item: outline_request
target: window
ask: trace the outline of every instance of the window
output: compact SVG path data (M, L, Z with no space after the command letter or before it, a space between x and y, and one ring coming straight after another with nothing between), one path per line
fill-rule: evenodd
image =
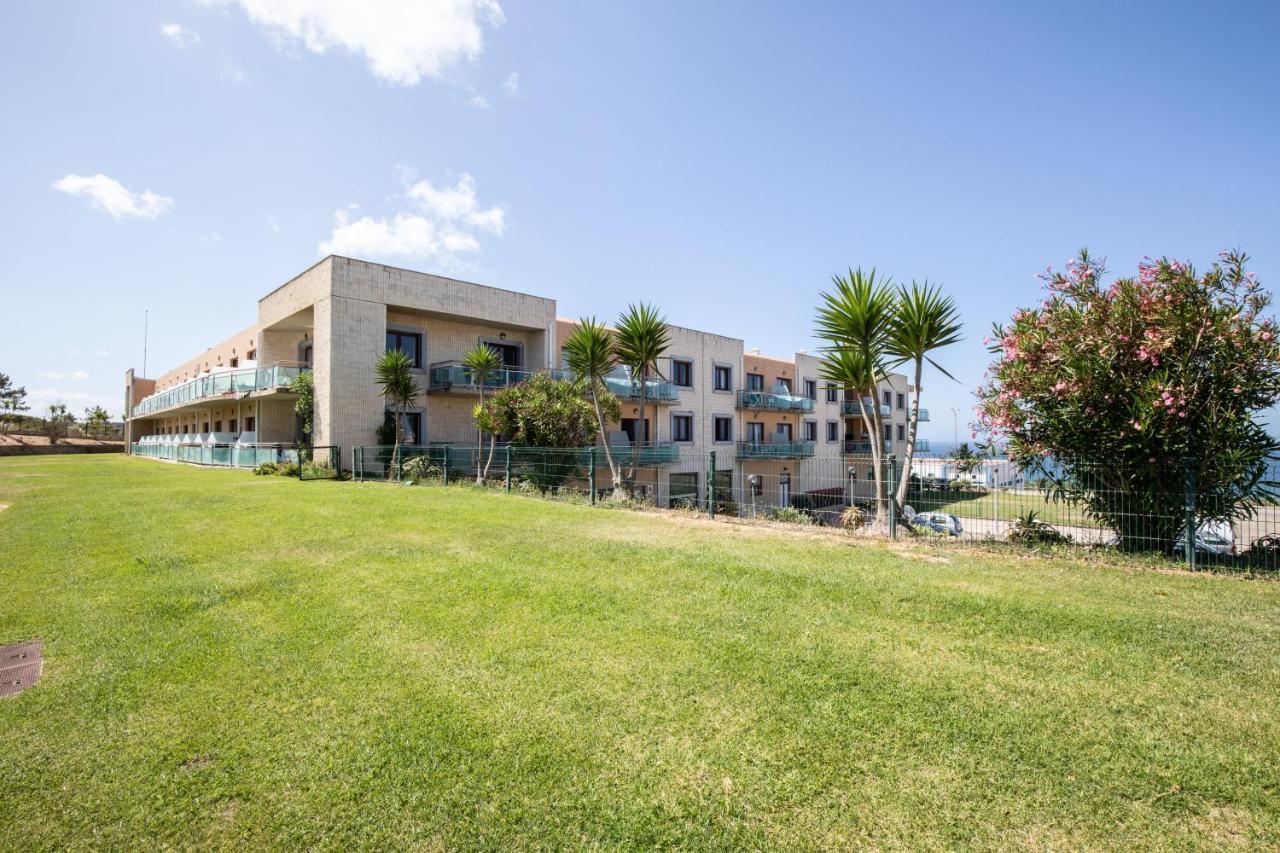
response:
M748 390L755 391L764 391L764 378L762 374L749 373L747 374L748 386Z
M313 344L307 343L300 348L300 359L303 363L308 365L312 364L313 358Z
M229 366L232 368L237 368L239 365L239 359L234 357L229 360Z
M817 384L814 380L806 379L803 382L804 397L811 399L816 400L817 394Z
M693 365L691 361L685 360L677 360L673 359L671 363L672 367L672 383L677 386L684 387L692 387L693 383Z
M806 420L803 425L804 428L803 433L805 441L817 441L817 421L811 420Z
M899 392L896 396L896 408L899 410L905 410L905 395Z
M762 497L763 491L763 476L759 474L750 475L748 482L750 486L750 490L753 497Z
M222 432L222 420L215 420L214 425L214 432Z
M866 478L869 480L874 480L874 469L869 467L867 470L867 474Z
M838 387L833 383L826 383L826 401L829 403L833 403L838 402Z
M672 416L672 427L673 441L682 442L689 442L693 441L693 416L690 414L677 414Z
M834 442L838 441L839 435L839 425L838 421L827 421L826 438L827 442Z
M714 365L714 390L719 391L732 391L732 371L731 367L720 365Z
M254 432L256 427L256 417L250 416L246 418L245 430L249 432Z
M210 426L209 422L203 422L203 427L202 432L207 434L210 430Z
M669 496L670 502L674 503L684 500L697 501L699 492L699 476L697 472L674 472L669 475Z
M885 440L892 440L892 428L890 424L883 424L883 435Z
M896 427L896 437L899 442L905 440L905 426L899 423Z
M246 359L250 361L256 361L256 349L250 349L246 354Z
M231 419L229 423L229 431L233 433L238 433L238 419Z
M778 423L776 426L776 434L781 437L785 441L790 441L792 438L792 425L789 423Z
M414 368L421 368L421 334L387 330L386 335L386 347L387 351L398 349L406 353L409 357ZM310 361L309 357L304 360Z
M760 422L750 422L746 424L747 430L747 441L754 443L761 443L764 439L764 424Z
M792 393L792 382L790 378L784 377L778 377L777 384L778 385L785 389L785 393L789 395Z
M401 413L401 428L403 435L403 443L411 445L419 445L424 443L422 431L422 414L417 412Z
M732 417L726 416L714 416L714 440L717 442L729 442L733 440L733 421Z
M887 390L882 392L883 401L883 405L888 406L892 406L892 392Z

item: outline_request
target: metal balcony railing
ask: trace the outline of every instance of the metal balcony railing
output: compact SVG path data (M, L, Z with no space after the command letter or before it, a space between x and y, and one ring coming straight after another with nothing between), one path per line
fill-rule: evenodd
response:
M197 401L258 391L288 388L299 374L310 370L310 366L295 362L278 362L260 367L235 369L206 374L145 398L135 405L132 412L133 417L145 416Z
M852 455L871 454L872 450L871 442L866 440L847 440L843 442L843 453ZM892 440L886 439L882 442L883 452L890 453L893 451L893 444Z

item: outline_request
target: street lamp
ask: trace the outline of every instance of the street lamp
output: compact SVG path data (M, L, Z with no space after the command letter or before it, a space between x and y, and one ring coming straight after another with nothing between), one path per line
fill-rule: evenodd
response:
M953 450L959 446L958 435L958 408L954 407L950 407L953 414Z

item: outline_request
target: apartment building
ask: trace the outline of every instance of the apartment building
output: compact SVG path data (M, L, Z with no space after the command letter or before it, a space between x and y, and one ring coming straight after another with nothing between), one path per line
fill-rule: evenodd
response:
M134 449L155 444L224 447L226 464L258 457L236 448L294 445L301 435L291 383L304 370L313 374L315 393L312 445L341 447L347 465L353 448L374 446L387 409L376 382L375 364L386 349L399 348L411 357L423 395L402 421L410 445L472 445L477 437L471 412L479 390L460 359L480 341L497 351L504 366L495 384L512 384L535 372L564 370L562 346L576 322L557 318L555 300L349 258L330 255L260 299L256 323L154 379L126 372L126 440ZM662 506L704 494L713 450L718 493L744 503L755 498L768 505L786 505L792 494L841 487L871 450L860 407L872 404L870 392L850 398L820 377L818 357L801 352L783 359L746 351L743 339L670 325L670 345L646 391L648 412L640 420L638 383L621 368L608 384L621 403L621 419L599 439L638 456L636 484ZM904 451L908 388L905 376L893 375L873 392L885 417L885 447L896 454ZM849 471L831 460L845 456L851 461ZM608 486L607 468L596 481Z

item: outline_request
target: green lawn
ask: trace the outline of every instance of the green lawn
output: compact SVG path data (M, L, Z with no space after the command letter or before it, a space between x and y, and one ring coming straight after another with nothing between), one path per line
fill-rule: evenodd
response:
M307 482L108 456L0 460L0 643L44 637L47 666L38 686L0 702L0 803L6 848L271 847L481 848L586 847L798 848L873 847L1169 848L1280 845L1280 583L883 546L447 487Z
M1030 511L1036 511L1039 520L1058 525L1070 525L1082 527L1102 527L1100 523L1088 515L1084 508L1059 501L1051 501L1042 493L1032 490L1019 491L1007 490L970 491L952 490L929 491L917 489L910 492L906 503L919 512L934 510L948 512L963 518L974 518L1012 521Z

